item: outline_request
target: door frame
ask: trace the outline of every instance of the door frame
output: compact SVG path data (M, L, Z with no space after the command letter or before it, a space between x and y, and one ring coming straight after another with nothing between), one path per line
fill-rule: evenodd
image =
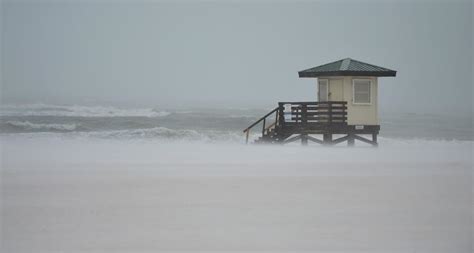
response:
M325 101L329 101L329 79L325 79L327 78L323 79L318 79L318 95L317 93L318 102L325 102L323 101L321 101L321 88L320 90L321 83L319 82L324 81L325 81L326 89L326 99Z

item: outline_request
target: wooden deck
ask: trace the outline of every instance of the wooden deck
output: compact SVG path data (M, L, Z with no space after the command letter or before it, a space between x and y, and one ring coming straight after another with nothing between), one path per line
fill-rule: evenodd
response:
M372 145L377 146L377 136L380 129L380 125L347 125L347 102L343 101L328 101L326 102L279 102L277 107L252 124L244 130L246 137L246 142L248 143L251 129L257 125L261 125L261 136L254 142L259 143L273 143L284 144L300 140L303 145L307 145L309 141L325 145L334 145L346 141L349 146L354 145L355 139ZM368 139L359 135L371 135L372 139ZM344 135L334 140L333 135ZM322 139L318 139L317 135L322 136Z

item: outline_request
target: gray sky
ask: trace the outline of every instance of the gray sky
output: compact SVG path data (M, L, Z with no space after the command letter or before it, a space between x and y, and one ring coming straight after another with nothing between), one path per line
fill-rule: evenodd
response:
M316 100L315 79L298 79L297 71L347 57L397 70L397 77L379 79L379 110L422 113L447 112L469 113L472 108L473 38L472 2L362 2L350 1L322 2L243 2L221 3L207 2L193 3L149 2L136 3L111 1L99 3L81 1L40 3L4 1L2 5L2 80L2 102L87 103L118 103L167 107L200 105L205 106L218 105L224 107L273 107L278 100L295 101Z

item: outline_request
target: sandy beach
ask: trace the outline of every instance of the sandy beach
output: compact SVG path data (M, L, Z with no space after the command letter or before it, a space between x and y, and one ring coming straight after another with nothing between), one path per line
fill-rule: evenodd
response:
M383 139L379 148L357 147L352 149L344 147L257 146L236 144L102 140L73 138L69 139L11 136L2 138L2 252L136 252L217 250L222 251L282 251L293 252L309 250L313 252L472 252L472 142L451 141L402 141Z

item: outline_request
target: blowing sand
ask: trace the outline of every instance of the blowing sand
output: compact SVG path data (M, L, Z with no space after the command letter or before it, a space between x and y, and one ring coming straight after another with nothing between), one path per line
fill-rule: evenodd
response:
M5 135L2 140L1 209L1 252L137 252L215 250L256 251L371 252L472 252L472 142L422 141L402 141L381 139L380 148L360 147L350 149L345 147L251 146L236 144L219 144L149 141L9 137Z

